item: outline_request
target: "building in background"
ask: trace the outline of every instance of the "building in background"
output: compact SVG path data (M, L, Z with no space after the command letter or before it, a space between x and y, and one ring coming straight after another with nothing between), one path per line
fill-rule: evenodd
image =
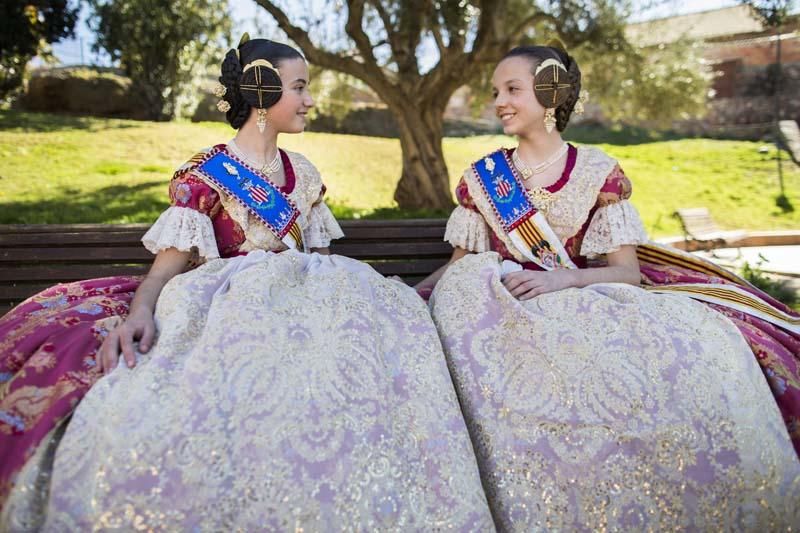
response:
M682 39L703 42L703 57L717 74L709 100L709 113L701 120L675 124L679 129L692 133L727 137L757 139L771 132L775 118L775 96L779 71L776 65L776 50L779 39L781 48L780 99L781 119L800 120L800 16L795 15L778 31L766 27L748 5L729 7L631 24L627 28L627 37L632 43L646 47L672 43Z

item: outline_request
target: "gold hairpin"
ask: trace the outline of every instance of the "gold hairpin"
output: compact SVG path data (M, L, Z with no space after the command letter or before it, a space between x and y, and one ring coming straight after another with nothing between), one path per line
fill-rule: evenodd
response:
M272 70L280 76L279 70L275 67L274 67L272 63L267 60L263 59L257 59L244 66L243 73L255 67L260 66L268 68Z
M543 70L549 66L555 66L565 71L566 69L562 62L556 59L548 58L541 63L537 68L534 75L537 75Z

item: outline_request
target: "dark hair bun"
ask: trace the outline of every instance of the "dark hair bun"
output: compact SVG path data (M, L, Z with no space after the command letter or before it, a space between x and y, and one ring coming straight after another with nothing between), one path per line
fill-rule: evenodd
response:
M240 129L250 116L252 108L268 108L278 102L281 96L282 83L278 72L264 66L260 67L255 66L244 72L243 67L260 60L265 60L279 70L281 61L291 59L305 59L298 51L290 46L265 39L251 39L242 43L238 49L232 49L228 51L221 65L220 83L226 87L224 99L230 104L230 108L226 113L226 118L233 128ZM259 91L253 90L249 86L262 86L277 87L276 91L261 90L261 100L259 101Z
M242 97L251 107L258 108L269 108L279 101L282 95L282 81L277 70L269 62L269 65L262 60L257 60L255 65L249 67L242 74L239 83L239 88Z
M567 68L567 75L571 88L565 100L556 110L555 116L556 118L556 128L560 131L564 131L568 123L575 106L579 98L582 82L581 73L577 63L574 59L565 52L562 52L566 59L565 64Z
M244 124L250 113L250 106L244 100L239 90L239 85L242 74L242 65L240 64L238 54L236 49L232 49L227 52L221 67L221 75L218 81L227 88L223 99L230 103L230 107L226 114L226 118L233 128L238 129Z
M559 47L545 46L519 46L508 52L503 58L518 57L525 57L532 63L534 78L534 90L537 100L546 108L555 108L556 128L560 131L564 131L579 97L581 86L581 73L576 61L565 51ZM556 78L556 71L559 82L563 81L569 88L547 90L543 87L537 90L537 85L552 83ZM538 76L535 74L536 68L549 59L554 59L563 64L564 69L556 67L548 67L540 72Z
M572 87L567 72L557 60L546 60L536 68L537 72L534 77L534 92L537 99L545 108L556 108L562 105L569 97Z

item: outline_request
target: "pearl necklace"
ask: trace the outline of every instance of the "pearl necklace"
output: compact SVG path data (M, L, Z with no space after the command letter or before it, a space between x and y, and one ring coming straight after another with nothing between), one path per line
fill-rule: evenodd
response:
M269 176L276 173L280 170L281 166L280 150L276 150L276 155L271 161L261 166L246 156L240 147L236 143L233 139L227 144L238 156L243 159L249 164L260 171L260 172Z
M514 150L512 156L512 160L514 164L519 170L525 180L529 179L536 174L541 173L561 159L568 149L567 143L563 143L561 147L548 159L532 168L523 161L522 160L519 155L519 149Z

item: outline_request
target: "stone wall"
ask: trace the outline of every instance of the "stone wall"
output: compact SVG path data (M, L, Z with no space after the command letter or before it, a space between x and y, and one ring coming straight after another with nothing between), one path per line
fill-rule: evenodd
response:
M675 129L686 134L751 140L771 139L774 131L777 68L773 65L747 65L742 62L733 72L727 73L730 77L729 86L723 94L710 100L707 115L701 120L679 122L675 123ZM800 62L782 65L781 72L780 97L781 119L800 120Z
M114 69L79 67L41 69L33 72L27 83L25 92L19 101L19 106L26 110L40 112L81 114L108 117L141 119L146 118L139 100L131 90L131 80Z

